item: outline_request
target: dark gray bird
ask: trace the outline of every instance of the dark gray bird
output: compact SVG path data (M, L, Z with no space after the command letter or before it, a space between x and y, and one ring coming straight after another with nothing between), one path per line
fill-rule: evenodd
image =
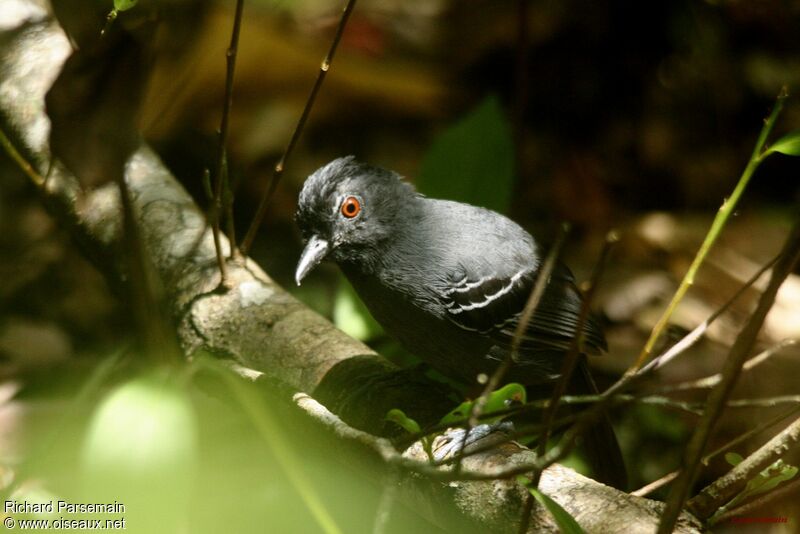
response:
M544 254L529 233L509 219L493 211L461 203L424 197L394 172L362 163L351 156L332 161L309 176L300 194L296 220L307 244L295 270L297 284L324 259L336 261L376 320L405 347L445 375L467 384L474 384L479 373L491 374L510 349L516 325L537 277ZM554 271L522 341L519 357L507 378L532 386L550 382L558 376L563 356L575 334L582 301L571 272L561 264ZM606 418L592 434L599 434L599 448L614 450L601 452L602 461L616 469L624 465L610 424ZM588 353L599 353L607 347L600 327L593 318L584 324L584 346ZM578 393L597 392L583 360L572 390Z

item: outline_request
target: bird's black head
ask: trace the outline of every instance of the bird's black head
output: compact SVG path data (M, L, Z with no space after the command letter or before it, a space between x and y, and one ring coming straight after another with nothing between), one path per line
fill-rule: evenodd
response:
M354 262L364 263L375 257L382 245L396 232L398 218L411 208L416 193L411 185L403 181L398 174L381 168L358 162L353 155L334 160L316 171L306 181L299 197L296 221L306 243L296 271L297 285L319 262L328 257L339 263Z

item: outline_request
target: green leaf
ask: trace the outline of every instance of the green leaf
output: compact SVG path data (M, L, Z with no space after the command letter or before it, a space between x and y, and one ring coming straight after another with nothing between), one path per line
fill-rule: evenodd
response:
M171 383L167 377L153 375L134 379L118 387L108 395L94 415L89 429L83 457L84 464L89 471L112 472L115 477L125 476L150 480L148 474L178 471L186 472L191 471L196 453L197 428L194 411L189 398L185 391Z
M500 212L508 212L513 188L514 174L514 152L510 127L497 98L490 96L458 122L447 129L435 139L423 160L416 184L419 192L432 197L460 201L488 208Z
M798 468L790 465L783 466L779 474L770 478L753 493L754 495L769 492L783 482L791 479L798 473Z
M729 452L724 455L725 459L730 465L735 466L743 461L743 457L737 453L733 452Z
M114 0L114 6L115 10L122 12L130 9L134 7L138 2L138 0Z
M510 383L491 393L484 408L483 414L488 414L503 410L515 404L524 404L526 401L526 390L520 383ZM452 424L463 420L471 414L475 401L465 401L442 418L440 424ZM491 422L502 419L502 416L495 419L489 419L484 422Z
M749 481L743 493L747 496L751 496L765 493L773 489L780 483L791 479L797 474L798 468L792 465L785 463L779 459L760 473L757 477Z
M335 296L333 312L333 322L340 329L352 337L364 341L375 338L383 332L382 327L374 320L365 306L347 280L343 279Z
M800 156L800 130L796 130L784 136L777 141L768 149L767 153L778 152L786 155L795 156Z
M420 425L413 419L409 417L400 409L391 409L387 414L385 418L388 421L394 422L403 428L408 432L412 434L420 433L421 429Z
M562 534L583 534L584 532L578 523L564 508L551 498L540 491L538 488L527 487L531 494L553 517Z

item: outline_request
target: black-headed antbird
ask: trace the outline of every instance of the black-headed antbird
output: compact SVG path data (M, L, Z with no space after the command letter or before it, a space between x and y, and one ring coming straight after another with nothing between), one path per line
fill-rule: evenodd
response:
M508 218L493 211L458 202L428 198L417 191L394 172L359 162L351 155L328 163L308 177L300 194L296 220L306 243L296 271L297 284L325 258L337 263L375 319L406 348L445 375L470 385L480 373L491 374L511 349L515 328L537 277L544 254L530 234ZM506 378L532 386L550 383L558 376L564 354L574 337L582 302L573 277L566 265L557 265L521 341L518 357ZM587 451L596 469L608 483L624 484L624 464L609 420L605 416L587 434ZM594 318L584 322L584 350L596 354L606 349L605 338ZM583 357L573 379L572 390L577 393L597 393Z

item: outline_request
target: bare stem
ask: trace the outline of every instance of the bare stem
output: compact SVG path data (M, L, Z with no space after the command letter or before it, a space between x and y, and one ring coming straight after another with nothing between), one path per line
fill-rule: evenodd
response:
M247 255L252 245L253 241L266 213L266 209L276 190L283 173L286 164L303 130L318 93L329 70L348 20L354 8L356 0L349 0L343 10L341 18L329 50L321 64L317 78L312 88L304 108L288 144L283 154L273 170L269 184L262 197L253 219L243 239L240 247L243 254Z
M724 201L715 218L707 235L682 281L668 306L654 327L643 349L633 366L628 370L628 374L632 374L644 365L678 305L694 282L695 276L711 248L721 233L758 166L769 153L764 153L764 146L788 95L788 89L784 86L777 98L776 103L770 115L766 120L757 141L750 159L731 196Z
M45 180L19 152L9 138L6 136L4 131L0 128L0 143L8 155L38 188L43 188L45 185Z
M233 213L234 193L234 185L230 178L228 163L226 156L223 167L223 178L225 186L223 193L223 199L225 212L226 230L230 245L230 251L229 258L233 260L239 259L241 255L236 244L236 239L235 222Z
M716 386L722 379L722 375L718 373L713 375L691 381L668 385L660 389L658 393L668 393L678 391L683 391L693 389L706 389ZM765 361L773 355L779 352L786 347L797 344L800 340L794 339L786 339L766 349L757 355L745 362L742 368L743 371L749 371Z
M229 121L233 98L233 84L243 8L243 0L237 0L230 43L226 53L226 71L225 94L220 128L212 207L210 214L216 254L221 277L220 285L224 287L227 282L227 273L224 256L221 248L220 231L220 221L223 209L223 191L226 185L227 177L225 170L227 153L227 144L229 133ZM229 234L229 242L231 257L236 256L236 245Z

